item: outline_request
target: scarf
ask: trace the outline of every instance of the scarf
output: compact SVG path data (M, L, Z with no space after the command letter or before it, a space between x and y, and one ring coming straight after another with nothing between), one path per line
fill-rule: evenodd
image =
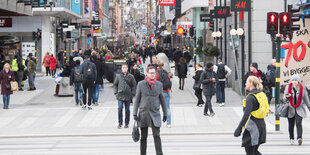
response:
M291 90L292 86L292 83L289 84L288 93L291 94L290 98L289 99L291 106L295 108L299 107L301 103L303 96L303 86L300 82L300 89L297 103L296 104L295 106L293 102L292 88Z
M152 80L147 77L146 78L147 82L150 87L151 91L152 91L153 86L154 88L155 83L155 79L153 80Z
M251 72L251 75L255 76L260 79L262 79L261 71L259 70L258 69L256 73Z

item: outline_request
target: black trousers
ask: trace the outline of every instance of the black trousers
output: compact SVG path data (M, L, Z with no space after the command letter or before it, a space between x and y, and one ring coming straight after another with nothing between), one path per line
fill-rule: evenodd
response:
M46 67L46 76L51 75L50 67Z
M91 103L93 94L94 86L94 82L92 81L90 82L84 82L83 85L83 104L86 105L86 94L88 90L88 106L91 106Z
M198 102L197 105L201 104L205 104L204 103L202 96L202 89L196 89L195 92L196 97L198 98Z
M289 133L289 135L290 139L294 139L294 127L296 122L297 132L297 139L300 138L302 138L302 120L303 118L296 113L294 117L292 118L288 118L289 128L288 127Z
M212 96L205 96L206 98L206 103L204 109L204 114L207 114L209 109L210 113L210 114L215 112L213 111L211 102Z
M55 76L56 72L56 68L55 70L51 70L51 75L54 76Z
M257 145L253 146L245 147L246 155L263 155L258 151L259 145Z
M162 148L161 140L160 135L160 128L153 125L152 127L152 131L155 145L156 155L163 155ZM141 131L140 148L140 155L146 155L147 145L148 129L148 127L143 127L142 129L141 127Z

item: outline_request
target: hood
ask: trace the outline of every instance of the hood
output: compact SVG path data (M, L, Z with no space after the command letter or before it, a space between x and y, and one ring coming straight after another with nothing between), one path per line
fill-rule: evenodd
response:
M276 69L276 67L271 64L270 63L267 67L267 71L268 70Z

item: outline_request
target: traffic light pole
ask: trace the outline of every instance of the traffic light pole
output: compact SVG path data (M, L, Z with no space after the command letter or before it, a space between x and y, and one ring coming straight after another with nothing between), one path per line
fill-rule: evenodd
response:
M280 56L281 44L282 42L281 37L276 37L275 41L276 43L276 81L275 79L276 83L276 89L275 93L276 91L275 98L275 109L280 103ZM276 131L280 131L280 120L279 116L275 116L275 129Z

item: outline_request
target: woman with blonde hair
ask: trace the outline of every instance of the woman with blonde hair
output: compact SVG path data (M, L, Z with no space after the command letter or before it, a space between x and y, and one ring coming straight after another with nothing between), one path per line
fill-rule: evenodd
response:
M309 111L310 111L310 106L309 99L306 87L301 83L301 81L300 77L296 74L291 77L291 84L287 85L284 92L283 99L289 102L288 115L288 122L289 126L288 128L289 132L289 136L291 145L295 144L294 143L294 124L296 124L297 130L297 139L298 145L302 145L302 119L306 117L306 113L307 114L305 109L304 104L307 106Z
M245 151L247 155L261 155L261 154L258 150L259 146L264 143L266 142L266 125L264 119L265 118L258 118L252 113L255 111L259 110L260 106L258 101L255 95L262 92L263 88L263 87L258 78L254 76L249 76L246 81L246 89L248 93L245 100L244 114L239 124L234 133L235 138L236 137L240 136L243 128L245 128L243 133L242 142L242 147L245 147Z
M4 103L3 109L9 109L10 95L14 93L11 91L11 87L10 82L15 80L15 78L14 73L10 70L10 66L9 63L5 63L4 67L0 74L1 89L1 93L3 96L3 105Z

